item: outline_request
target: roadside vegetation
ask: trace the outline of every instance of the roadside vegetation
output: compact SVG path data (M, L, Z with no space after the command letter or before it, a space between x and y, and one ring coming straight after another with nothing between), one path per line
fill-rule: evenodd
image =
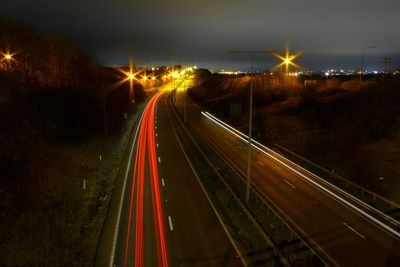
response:
M129 102L129 85L125 84L117 88L110 86L120 80L119 73L112 69L103 68L85 54L74 44L62 37L34 32L29 26L14 22L0 17L0 52L13 54L13 59L7 61L1 54L0 67L0 266L93 266L97 243L108 204L121 159L133 122L130 115L134 112L137 106ZM146 96L141 85L136 85L134 89L136 102L143 101Z
M400 170L397 165L400 160L400 79L394 75L384 82L371 77L361 82L356 79L322 79L310 86L305 86L302 77L284 81L281 77L272 77L265 75L257 75L253 78L254 98L253 136L269 146L279 144L368 189L400 203ZM199 73L197 85L189 91L191 98L242 131L247 132L248 120L249 76L241 76L213 75L204 71ZM233 109L237 111L239 106L240 114L231 113L232 103Z

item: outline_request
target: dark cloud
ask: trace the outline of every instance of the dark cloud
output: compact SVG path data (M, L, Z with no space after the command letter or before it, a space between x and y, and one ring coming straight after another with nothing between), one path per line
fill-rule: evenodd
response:
M392 62L396 64L400 55L400 37L398 25L399 19L400 2L396 0L373 1L369 0L338 0L334 1L320 0L299 1L295 0L204 0L200 1L182 0L152 0L144 1L122 0L71 0L67 1L41 0L12 0L2 5L0 15L11 17L30 23L38 30L43 31L64 34L78 42L85 50L95 56L102 62L109 64L125 63L129 54L142 64L168 63L174 61L199 63L214 67L234 68L238 65L245 66L245 58L226 54L230 48L251 49L273 48L283 51L286 42L290 42L291 46L295 51L305 48L306 52L300 60L309 68L320 68L330 66L357 67L363 45L374 45L378 47L368 52L369 59L367 66L377 67L381 57L389 55L393 57ZM261 55L256 61L260 68L272 67L275 60Z

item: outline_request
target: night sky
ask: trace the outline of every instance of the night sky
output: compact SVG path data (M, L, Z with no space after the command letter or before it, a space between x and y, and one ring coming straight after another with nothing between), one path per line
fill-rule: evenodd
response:
M196 64L202 67L246 70L248 62L245 56L227 54L228 49L259 49L273 48L283 54L285 43L289 43L293 53L301 50L305 52L297 61L307 69L321 69L333 67L348 68L358 68L361 64L362 47L374 45L376 49L366 49L365 66L370 69L382 69L383 56L391 57L391 67L400 66L400 0L330 0L197 0L150 0L144 1L122 0L10 0L2 3L0 15L13 18L30 24L39 31L65 35L80 45L84 51L95 57L100 62L107 65L116 65L125 64L130 56L138 64L148 66L162 64L169 65L173 62L177 64ZM277 63L277 59L261 54L256 60L258 69L270 68Z

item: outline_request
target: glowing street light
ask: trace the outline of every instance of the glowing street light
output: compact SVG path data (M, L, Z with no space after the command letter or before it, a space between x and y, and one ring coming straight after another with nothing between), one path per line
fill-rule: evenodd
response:
M129 66L129 71L127 71L123 69L116 69L125 75L125 78L117 83L116 87L117 87L126 82L129 81L129 100L132 104L133 103L135 102L134 98L134 94L133 89L134 91L133 84L134 80L138 80L136 78L140 71L134 72L133 65L133 63L130 63Z
M3 57L2 61L3 60L5 60L7 64L6 63L5 69L11 70L11 61L15 61L16 60L12 57L16 54L14 53L10 53L7 49L6 53L1 53Z
M3 59L8 60L6 61L15 60L13 57L15 54L16 53L11 53L7 50L4 54L3 51L1 54L3 55Z
M298 69L302 69L302 67L295 63L293 61L300 56L303 52L301 51L295 54L290 54L289 48L288 44L286 47L285 54L284 56L276 53L274 53L274 57L275 56L282 61L282 62L275 67L275 68L279 68L283 66L285 66L285 74L288 75L290 68L290 66L292 66Z

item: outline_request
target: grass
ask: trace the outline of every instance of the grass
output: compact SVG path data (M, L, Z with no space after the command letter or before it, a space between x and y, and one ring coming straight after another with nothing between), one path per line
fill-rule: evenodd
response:
M42 96L40 93L33 96L25 93L14 92L9 88L0 87L0 122L3 127L0 128L0 266L93 266L96 248L108 203L121 160L132 126L132 121L123 121L120 103L117 110L109 103L109 121L113 120L106 138L101 127L103 122L102 106L97 103L88 103L82 94L71 95L67 103L61 101L64 92L54 92ZM92 109L91 113L81 115L79 109L85 106ZM111 100L125 99L123 94L112 96ZM94 97L93 102L100 100ZM122 87L120 92L126 92ZM86 186L83 190L84 179ZM59 107L66 105L66 109Z

